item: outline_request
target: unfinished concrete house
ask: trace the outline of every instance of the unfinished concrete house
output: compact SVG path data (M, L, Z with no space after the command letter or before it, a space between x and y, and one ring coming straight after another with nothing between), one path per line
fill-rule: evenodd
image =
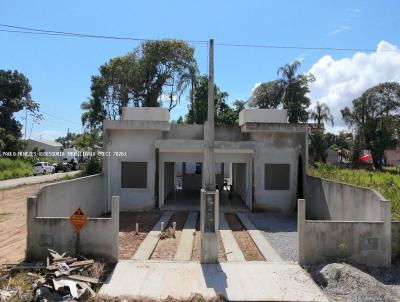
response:
M171 124L168 110L163 108L123 108L121 120L104 120L104 151L109 152L104 159L103 172L110 207L111 196L120 196L120 210L130 211L160 209L192 209L199 206L200 192L203 180L204 140L204 125L178 124ZM292 212L296 207L297 199L303 197L307 158L307 126L287 123L287 110L245 109L240 113L239 126L215 127L215 166L217 186L220 192L220 205L222 210L237 210L244 209L283 212ZM126 152L118 157L119 152Z

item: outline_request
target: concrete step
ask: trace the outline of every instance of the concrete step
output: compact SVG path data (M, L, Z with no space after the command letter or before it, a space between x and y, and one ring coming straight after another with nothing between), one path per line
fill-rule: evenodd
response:
M160 238L161 230L161 222L164 222L164 227L165 229L167 225L173 214L173 212L164 212L161 218L160 219L153 228L148 234L145 239L140 245L136 252L131 259L136 260L148 260L153 252Z
M192 253L197 220L198 216L198 212L190 212L185 223L176 252L174 256L174 261L190 261Z

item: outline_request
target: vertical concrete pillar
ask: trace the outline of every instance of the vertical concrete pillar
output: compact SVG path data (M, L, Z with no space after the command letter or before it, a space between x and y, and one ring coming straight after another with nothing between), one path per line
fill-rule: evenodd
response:
M34 258L35 246L35 242L36 244L38 240L35 236L35 230L36 232L35 225L35 218L37 215L37 197L35 196L30 196L28 197L27 198L27 225L26 223L27 231L27 242L26 255L26 259Z
M385 266L391 266L391 253L392 249L391 246L392 242L391 237L391 202L386 200L380 202L381 219L384 223L384 225L383 252L386 254L384 256L386 260Z
M112 254L115 261L118 261L119 253L119 226L120 206L120 197L118 196L112 196L112 205L111 214L113 229L113 233L114 243L112 249Z
M201 191L200 218L201 241L200 262L203 263L218 263L218 243L219 221L219 190L207 191L203 189Z
M305 246L305 217L306 217L305 212L306 205L305 203L305 199L298 199L298 219L297 223L298 243L298 260L299 264L305 264L306 260L305 253L306 255Z

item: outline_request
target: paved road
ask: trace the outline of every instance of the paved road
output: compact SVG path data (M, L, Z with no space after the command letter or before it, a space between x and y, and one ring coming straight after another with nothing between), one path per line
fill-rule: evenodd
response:
M38 184L41 183L54 181L59 180L63 178L68 175L72 176L81 172L82 171L70 171L72 172L60 173L50 174L46 175L42 175L26 177L11 179L0 181L0 190L8 189L13 188L24 185Z

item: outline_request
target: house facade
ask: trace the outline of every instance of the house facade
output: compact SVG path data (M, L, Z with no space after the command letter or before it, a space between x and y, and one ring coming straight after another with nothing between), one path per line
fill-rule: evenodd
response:
M123 108L121 120L104 120L104 148L105 154L103 168L105 185L109 202L114 195L120 196L120 210L133 211L169 208L167 206L182 207L199 206L200 190L203 186L204 136L204 125L171 124L168 110L163 108ZM239 126L215 127L215 165L216 181L220 194L220 203L222 207L241 207L253 210L261 210L281 212L292 212L296 206L297 198L303 197L307 158L307 124L288 124L286 110L245 109L240 113Z

